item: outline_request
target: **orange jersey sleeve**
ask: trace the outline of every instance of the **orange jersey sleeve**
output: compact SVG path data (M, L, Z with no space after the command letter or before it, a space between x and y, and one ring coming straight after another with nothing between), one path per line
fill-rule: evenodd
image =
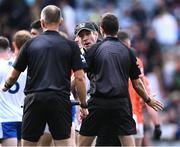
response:
M132 105L133 113L134 114L137 116L137 122L139 123L143 123L142 107L142 101L140 97L136 92L133 87L131 82L130 79L128 84L130 85L128 85L129 89L129 93Z
M137 59L137 64L141 72L142 73L138 76L140 77L144 77L144 67L142 62L139 58L135 58Z
M142 101L139 95L137 94L132 85L132 81L131 83L130 79L128 84L130 85L128 85L130 97L132 103L133 113L134 114L137 116L137 121L138 123L142 123L143 121L142 106ZM138 76L141 78L144 78L144 67L142 62L138 57L137 59L137 63L139 68L141 72L142 73Z

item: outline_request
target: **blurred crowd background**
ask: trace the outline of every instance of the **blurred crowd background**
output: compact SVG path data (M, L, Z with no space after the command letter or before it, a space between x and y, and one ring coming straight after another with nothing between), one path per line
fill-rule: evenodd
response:
M0 35L3 35L7 37L11 40L13 35L17 30L24 29L30 30L30 26L31 22L39 18L40 11L45 5L52 4L59 6L63 10L64 25L59 29L67 33L70 39L74 39L74 29L77 23L90 20L98 23L100 16L105 12L111 12L118 16L121 29L129 33L132 41L132 46L137 50L139 55L143 61L145 68L145 73L149 80L150 80L152 93L156 95L165 105L164 111L160 112L159 119L161 120L162 134L161 139L165 141L180 141L180 0L0 0ZM144 119L151 137L152 131L151 122L148 117Z

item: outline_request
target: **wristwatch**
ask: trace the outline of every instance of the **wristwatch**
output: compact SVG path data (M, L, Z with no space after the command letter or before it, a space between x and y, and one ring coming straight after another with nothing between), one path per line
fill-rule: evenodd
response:
M151 98L149 97L143 101L148 104L149 103L151 102Z

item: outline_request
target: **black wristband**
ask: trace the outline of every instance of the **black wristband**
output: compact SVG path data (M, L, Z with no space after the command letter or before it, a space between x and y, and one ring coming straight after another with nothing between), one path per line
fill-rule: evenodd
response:
M162 133L160 125L158 124L159 125L155 125L154 129L153 138L155 140L160 140L161 135Z
M151 98L148 97L148 99L145 99L144 102L148 104L149 103L151 102Z
M80 106L82 108L88 108L88 104L86 103L81 103Z
M13 86L11 85L6 81L4 85L5 88L9 89Z
M155 127L156 129L161 127L160 126L159 124L157 125L155 125Z

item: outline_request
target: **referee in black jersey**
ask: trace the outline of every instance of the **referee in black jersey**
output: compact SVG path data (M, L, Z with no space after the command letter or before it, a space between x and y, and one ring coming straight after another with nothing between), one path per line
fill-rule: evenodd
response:
M75 86L76 86L81 106L82 106L81 112L85 118L88 113L86 108L87 104L85 99L86 95L85 78L83 70L83 65L80 56L80 51L77 45L74 41L67 40L59 34L58 29L62 22L62 16L61 12L59 8L53 5L47 5L41 12L41 17L40 19L43 32L42 34L29 40L21 49L20 53L14 65L13 69L10 73L6 81L2 90L6 91L14 84L21 72L23 72L27 67L27 77L26 86L24 91L26 95L24 106L24 110L22 124L22 146L33 146L37 144L37 142L44 131L46 123L47 123L55 144L57 146L70 146L69 141L72 121L71 112L70 89L70 80L72 69L75 77Z
M104 37L103 41L94 45L88 49L85 56L88 66L89 77L92 83L90 92L91 97L88 103L89 114L82 122L80 131L79 146L90 146L95 137L102 133L105 127L109 126L111 131L110 133L114 136L118 136L123 146L135 146L134 137L131 135L136 133L136 129L135 122L132 116L132 109L131 102L129 97L128 88L128 79L130 78L132 82L135 89L138 93L143 99L146 103L157 111L162 109L163 105L158 101L147 93L145 89L143 84L139 78L140 71L136 62L136 58L129 48L123 45L117 38L117 34L119 27L118 21L117 17L110 13L107 13L102 16L101 24L101 32Z

